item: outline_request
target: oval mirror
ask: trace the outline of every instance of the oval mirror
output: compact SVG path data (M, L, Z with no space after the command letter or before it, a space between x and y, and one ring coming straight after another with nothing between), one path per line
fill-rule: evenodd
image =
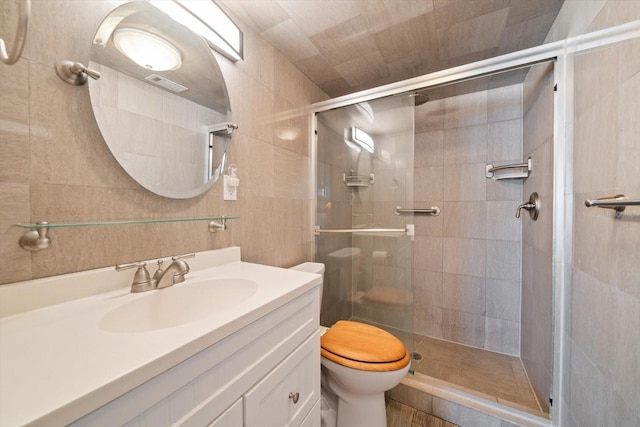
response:
M204 39L147 2L137 1L117 7L105 18L96 32L90 52L89 68L101 72L100 80L89 79L89 91L94 114L101 133L113 155L128 174L144 187L161 196L180 199L195 197L207 191L219 177L224 168L227 143L233 130L230 126L231 114L227 91L220 68Z

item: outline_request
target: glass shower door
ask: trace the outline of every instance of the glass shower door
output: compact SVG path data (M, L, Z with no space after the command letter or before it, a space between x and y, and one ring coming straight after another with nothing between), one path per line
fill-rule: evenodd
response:
M404 94L322 112L317 114L316 219L316 261L324 263L326 268L321 320L321 324L329 326L339 320L351 319L375 325L391 332L403 341L409 350L413 351L413 241L405 230L413 221L413 214L396 213L397 208L413 207L413 191L414 115L413 99Z

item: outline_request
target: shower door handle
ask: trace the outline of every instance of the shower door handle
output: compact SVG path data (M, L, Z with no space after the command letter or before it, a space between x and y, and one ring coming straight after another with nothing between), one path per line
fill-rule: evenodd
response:
M361 232L374 233L409 233L410 229L409 225L403 229L372 228L340 229L323 229L319 226L317 224L314 228L314 234L319 235L322 233L357 233Z

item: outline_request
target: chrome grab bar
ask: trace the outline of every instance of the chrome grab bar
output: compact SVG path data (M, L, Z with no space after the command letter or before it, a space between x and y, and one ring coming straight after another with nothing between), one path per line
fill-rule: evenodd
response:
M314 226L314 232L316 236L322 233L354 233L363 232L382 233L395 232L402 233L406 233L409 231L408 228L404 229L396 229L374 228L348 229L321 229L320 226Z
M7 52L4 40L0 37L0 58L2 62L8 65L12 65L16 63L22 53L28 32L28 27L30 12L30 0L23 0L20 5L19 19L14 42L14 49L9 55Z
M602 208L613 209L619 212L623 212L627 206L640 206L640 199L628 199L624 194L619 194L615 196L597 199L585 200L585 207L598 207Z
M440 215L441 211L437 206L433 206L429 208L420 209L416 208L402 208L399 206L397 206L394 211L396 215L405 214L425 214L429 215L436 216Z

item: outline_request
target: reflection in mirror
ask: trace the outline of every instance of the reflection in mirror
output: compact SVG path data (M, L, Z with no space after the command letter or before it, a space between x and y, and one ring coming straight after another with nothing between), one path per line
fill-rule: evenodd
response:
M223 76L205 40L147 2L135 1L116 8L105 18L95 35L90 53L89 67L103 74L100 80L89 82L91 102L98 126L110 150L121 166L142 186L161 196L181 199L195 197L207 191L219 177L224 168L227 144L233 129L227 125L231 119L230 105Z

